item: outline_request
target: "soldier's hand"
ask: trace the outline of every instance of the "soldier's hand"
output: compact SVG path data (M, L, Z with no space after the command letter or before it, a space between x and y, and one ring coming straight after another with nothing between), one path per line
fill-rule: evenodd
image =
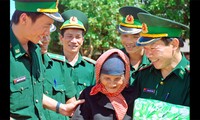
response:
M14 120L11 116L10 119L10 120Z
M83 99L79 99L81 100L77 100L77 101L66 104L60 104L59 113L66 116L72 116L78 105L83 103L86 101Z

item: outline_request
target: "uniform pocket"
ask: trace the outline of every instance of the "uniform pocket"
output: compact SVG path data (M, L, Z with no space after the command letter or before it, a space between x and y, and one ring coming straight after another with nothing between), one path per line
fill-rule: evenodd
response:
M31 84L30 83L30 79L28 79L25 77L19 77L21 78L17 78L13 80L11 80L10 87L11 93L13 93L18 92L22 94L26 89L28 89Z
M58 84L55 86L53 86L53 98L55 98L55 99L60 101L61 102L65 102L66 100L65 99L66 87L62 84Z
M53 89L57 92L65 92L66 90L65 86L62 84L58 84L55 86L54 84Z
M92 85L91 84L90 82L92 81L88 80L79 78L78 83L78 85L80 85L84 87L85 88Z
M11 81L10 86L10 108L12 109L16 109L14 110L20 109L26 107L28 107L32 101L33 99L32 100L33 96L33 92L31 88L31 86L30 79L25 78L27 79L19 82L17 82Z

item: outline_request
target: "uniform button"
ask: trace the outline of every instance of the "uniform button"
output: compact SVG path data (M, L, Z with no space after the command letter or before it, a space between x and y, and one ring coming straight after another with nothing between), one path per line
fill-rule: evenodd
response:
M63 92L63 89L60 90Z
M36 103L38 103L39 102L36 98Z
M163 85L165 83L161 81L160 84Z
M85 86L86 86L86 83L82 84Z
M36 85L36 82L34 82L34 85Z
M74 68L71 69L74 70Z
M22 92L24 89L23 87L20 88Z
M46 94L48 94L48 91L45 91Z

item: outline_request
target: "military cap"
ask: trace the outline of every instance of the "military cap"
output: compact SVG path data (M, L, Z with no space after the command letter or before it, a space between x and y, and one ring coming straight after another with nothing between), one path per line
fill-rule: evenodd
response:
M83 29L86 33L88 29L88 19L86 15L82 12L78 10L72 9L73 10L68 10L66 11L61 14L65 21L60 28L60 30L64 28L78 28Z
M114 75L121 75L125 73L125 64L122 59L117 55L119 54L114 54L110 56L105 61L102 66L101 71L101 73L105 74Z
M126 7L121 7L119 10L119 12L122 16L123 18L120 24L118 26L117 24L117 29L119 33L126 34L136 34L141 32L142 24L139 20L137 16L137 13L141 12L148 13L148 12L140 8L132 6L124 6Z
M58 12L58 0L15 0L15 6L16 10L27 12L39 12L43 13L49 17L57 21L62 22L64 21L62 17Z
M168 19L159 17L151 14L142 13L138 13L138 17L139 19L142 23L142 33L141 31L140 36L141 36L136 43L137 46L143 46L154 42L158 40L163 37L175 38L179 38L181 37L184 30L189 30L189 27L185 25ZM183 41L181 39L180 41L180 47L184 46L183 45Z

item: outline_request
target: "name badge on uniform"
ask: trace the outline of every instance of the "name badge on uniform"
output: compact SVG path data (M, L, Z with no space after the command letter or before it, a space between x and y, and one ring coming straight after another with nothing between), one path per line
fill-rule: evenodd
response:
M144 87L143 92L151 93L154 94L155 92L155 90L153 89L145 88Z
M16 84L20 82L22 82L26 80L26 76L21 76L23 77L16 78L13 80L14 84Z

